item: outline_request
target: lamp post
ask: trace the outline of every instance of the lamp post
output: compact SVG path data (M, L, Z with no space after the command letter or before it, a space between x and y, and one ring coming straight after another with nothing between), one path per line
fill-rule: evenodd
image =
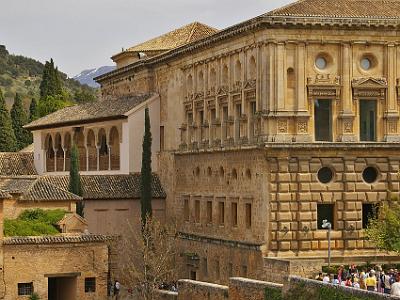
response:
M325 219L325 220L322 221L322 228L326 229L327 227L328 231L328 268L330 268L331 256L331 232L332 224Z

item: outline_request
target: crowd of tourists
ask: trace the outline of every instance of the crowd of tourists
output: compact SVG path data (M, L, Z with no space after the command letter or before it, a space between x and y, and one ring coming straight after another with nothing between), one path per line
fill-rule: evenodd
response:
M377 266L368 268L359 268L355 265L352 265L347 268L340 266L335 274L331 273L320 273L315 279L324 282L322 283L327 283L366 290L400 296L400 271L397 269L391 269L383 270L381 266Z

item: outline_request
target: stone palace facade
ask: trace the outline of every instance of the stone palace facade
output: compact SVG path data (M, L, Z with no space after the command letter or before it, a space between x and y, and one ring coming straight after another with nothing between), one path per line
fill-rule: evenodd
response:
M400 92L400 37L400 0L358 0L302 0L223 30L217 30L199 23L193 23L112 56L118 69L97 78L104 99L136 98L138 94L155 94L160 113L152 119L152 133L158 138L157 172L166 193L165 210L167 218L178 217L181 221L181 263L186 267L182 276L205 281L225 282L228 277L236 276L269 278L272 267L277 274L282 262L291 262L290 272L301 273L306 268L326 263L328 243L327 232L321 226L324 219L332 223L332 260L337 263L395 260L389 253L381 253L364 238L363 230L379 204L399 194L400 136L399 118ZM111 122L103 134L100 129L84 131L82 144L88 153L83 163L87 174L104 170L110 174L127 173L137 168L119 166L119 155L130 136L123 131L132 116L124 111L128 119L115 120L97 119L96 122ZM34 150L43 154L49 141L44 132L53 130L51 119L31 127L40 144ZM64 171L65 156L60 154L60 164L52 160L46 172ZM102 143L109 141L109 151L102 150ZM35 156L44 172L46 163ZM81 120L82 126L90 127L90 120ZM53 141L63 141L54 133Z

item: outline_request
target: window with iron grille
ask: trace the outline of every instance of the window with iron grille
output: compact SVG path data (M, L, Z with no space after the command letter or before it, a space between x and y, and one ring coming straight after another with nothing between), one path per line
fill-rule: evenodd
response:
M96 290L96 278L92 277L88 278L85 278L85 293L89 293L97 291Z
M33 293L33 284L32 282L30 283L18 283L18 295L32 295Z

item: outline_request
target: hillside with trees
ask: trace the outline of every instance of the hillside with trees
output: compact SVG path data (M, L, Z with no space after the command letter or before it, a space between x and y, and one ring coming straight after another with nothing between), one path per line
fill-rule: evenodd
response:
M44 64L36 60L19 55L14 55L9 53L4 45L0 45L0 88L3 92L3 96L6 102L8 109L10 109L16 95L17 93L22 100L24 108L28 108L32 98L39 99L40 97L40 85L42 81L43 73L45 68ZM55 68L61 84L63 88L63 96L65 101L76 102L94 101L96 94L96 90L86 85L82 85L76 80L68 78L67 75Z
M19 151L32 143L32 134L24 128L24 125L39 118L47 115L58 110L76 103L94 101L96 97L95 90L87 86L82 85L72 79L68 79L66 75L60 72L52 59L44 64L28 58L20 56L10 55L4 46L0 46L0 152L7 152Z

